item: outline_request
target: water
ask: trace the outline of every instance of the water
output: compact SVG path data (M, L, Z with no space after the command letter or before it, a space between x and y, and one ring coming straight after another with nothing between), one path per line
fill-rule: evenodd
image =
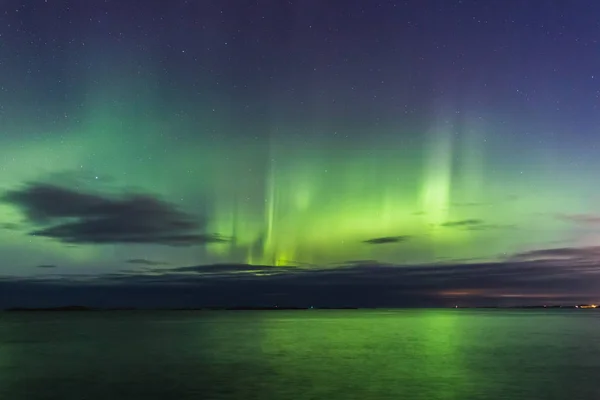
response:
M61 399L244 399L428 399L600 399L600 313L593 311L487 311L465 310L363 311L323 311L199 312L30 313L0 313L0 398L15 400Z

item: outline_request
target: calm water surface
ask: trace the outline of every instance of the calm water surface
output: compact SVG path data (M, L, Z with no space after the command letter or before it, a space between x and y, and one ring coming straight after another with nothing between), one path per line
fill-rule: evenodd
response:
M600 313L593 311L485 311L463 310L385 311L322 311L228 312L178 312L52 313L0 314L0 398L13 400L62 399L244 399L366 399L528 399L600 399Z

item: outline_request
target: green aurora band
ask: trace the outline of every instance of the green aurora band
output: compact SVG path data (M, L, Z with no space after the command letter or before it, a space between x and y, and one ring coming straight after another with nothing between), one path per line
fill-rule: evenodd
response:
M3 129L36 135L8 143L0 148L0 156L4 159L2 189L13 189L26 182L50 181L87 190L116 194L131 190L155 194L206 221L206 232L231 237L230 242L209 244L202 248L175 249L162 246L94 245L67 246L50 239L30 237L24 230L3 230L0 234L1 250L21 255L17 264L52 263L75 267L85 262L100 269L121 268L125 259L139 257L169 259L175 264L229 262L285 266L338 264L362 259L395 264L425 263L470 259L493 259L560 240L576 240L578 236L565 234L565 222L539 215L569 209L584 213L590 206L571 193L582 193L581 187L558 173L560 162L546 154L520 155L514 152L520 145L511 141L491 119L440 112L422 132L410 132L401 121L353 127L342 121L332 121L322 114L303 124L286 121L285 112L275 113L267 125L248 126L235 123L235 114L227 111L227 99L216 98L209 106L205 97L171 106L161 100L146 76L118 70L114 75L127 77L108 86L108 79L90 79L85 103L73 116L65 115L65 124L48 133L34 123L7 122ZM5 224L22 224L23 216L16 208L2 203L0 213ZM506 167L505 159L513 157L515 161ZM566 189L557 194L557 184Z

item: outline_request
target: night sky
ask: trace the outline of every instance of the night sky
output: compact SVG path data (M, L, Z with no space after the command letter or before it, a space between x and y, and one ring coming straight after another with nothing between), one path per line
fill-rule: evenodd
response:
M354 1L334 0L133 0L3 0L0 7L0 306L69 304L159 306L308 304L347 305L409 305L492 304L595 301L600 283L600 184L600 5L597 1L475 0Z

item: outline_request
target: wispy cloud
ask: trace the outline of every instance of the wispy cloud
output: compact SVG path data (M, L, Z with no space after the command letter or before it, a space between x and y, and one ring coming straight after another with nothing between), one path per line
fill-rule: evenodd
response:
M490 224L480 219L465 219L463 220L452 221L446 222L441 224L441 226L449 228L455 228L464 230L479 231L489 230L506 229L512 229L516 228L516 225L502 224Z
M557 217L559 219L567 222L571 222L576 224L591 225L600 225L600 215L592 214L558 214Z
M20 228L19 224L13 223L2 223L0 226L2 229L9 230L19 230Z
M567 261L571 262L571 266L575 266L583 262L587 264L592 263L598 263L600 266L600 246L593 246L589 247L566 247L545 249L535 250L518 253L508 258L513 261Z
M144 259L129 259L125 261L130 264L134 264L148 266L162 266L169 265L169 263L168 262L152 260Z
M491 205L491 203L477 202L455 202L457 203L452 203L452 206L455 207L463 207L467 208L472 207L482 207Z

